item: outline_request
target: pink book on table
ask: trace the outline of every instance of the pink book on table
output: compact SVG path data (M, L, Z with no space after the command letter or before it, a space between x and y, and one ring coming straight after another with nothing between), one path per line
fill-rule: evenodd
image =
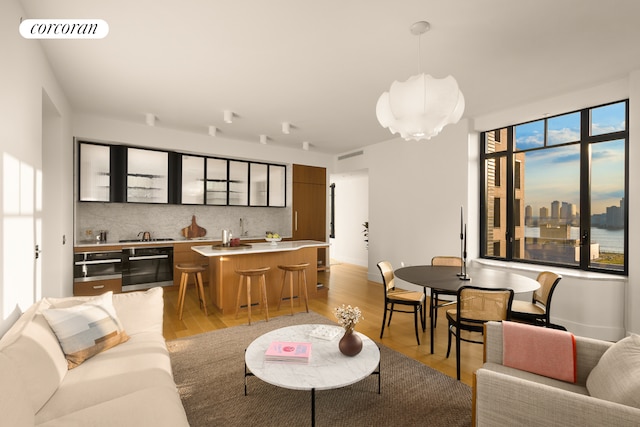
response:
M292 359L308 359L311 354L311 343L305 342L289 342L273 341L265 353L265 357L270 358L276 358L281 360Z

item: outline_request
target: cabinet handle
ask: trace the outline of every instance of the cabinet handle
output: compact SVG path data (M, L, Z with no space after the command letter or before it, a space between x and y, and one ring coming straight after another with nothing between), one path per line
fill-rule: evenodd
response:
M93 289L102 289L106 286L104 285L95 285L94 284Z
M150 255L148 256L142 256L128 257L129 261L146 260L160 259L164 259L168 258L168 255Z
M93 260L87 261L77 261L76 260L75 265L81 266L79 265L92 265L103 264L120 263L122 259L116 258L112 259Z
M295 211L294 216L294 230L297 231L298 231L298 213L299 212Z

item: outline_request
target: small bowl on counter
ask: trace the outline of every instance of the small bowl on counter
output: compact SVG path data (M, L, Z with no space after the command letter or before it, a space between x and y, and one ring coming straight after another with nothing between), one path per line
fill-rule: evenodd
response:
M265 239L268 243L269 241L271 245L277 245L277 242L279 242L283 239L281 237L275 238L271 238L265 237Z

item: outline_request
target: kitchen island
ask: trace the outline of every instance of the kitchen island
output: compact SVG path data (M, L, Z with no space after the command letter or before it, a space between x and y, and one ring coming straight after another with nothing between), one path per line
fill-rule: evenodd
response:
M317 248L328 247L329 243L310 240L300 240L298 241L282 241L275 244L267 243L258 243L242 244L237 247L224 247L220 245L211 245L193 246L192 250L208 258L209 262L209 285L211 302L224 314L234 313L236 309L236 300L239 278L235 271L239 269L250 269L264 267L271 267L266 276L267 294L268 304L272 307L276 307L279 299L283 273L277 265L309 263L306 273L307 281L307 293L311 299L317 294ZM241 289L241 301L246 301L246 289ZM251 292L256 297L252 304L257 304L258 292Z

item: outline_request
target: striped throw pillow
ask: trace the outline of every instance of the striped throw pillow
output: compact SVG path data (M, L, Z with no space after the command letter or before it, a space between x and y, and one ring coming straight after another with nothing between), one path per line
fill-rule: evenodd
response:
M130 338L123 329L112 304L112 291L91 299L81 304L66 308L52 308L41 311L54 332L66 357L69 369L75 368L88 359L101 352L126 341Z

